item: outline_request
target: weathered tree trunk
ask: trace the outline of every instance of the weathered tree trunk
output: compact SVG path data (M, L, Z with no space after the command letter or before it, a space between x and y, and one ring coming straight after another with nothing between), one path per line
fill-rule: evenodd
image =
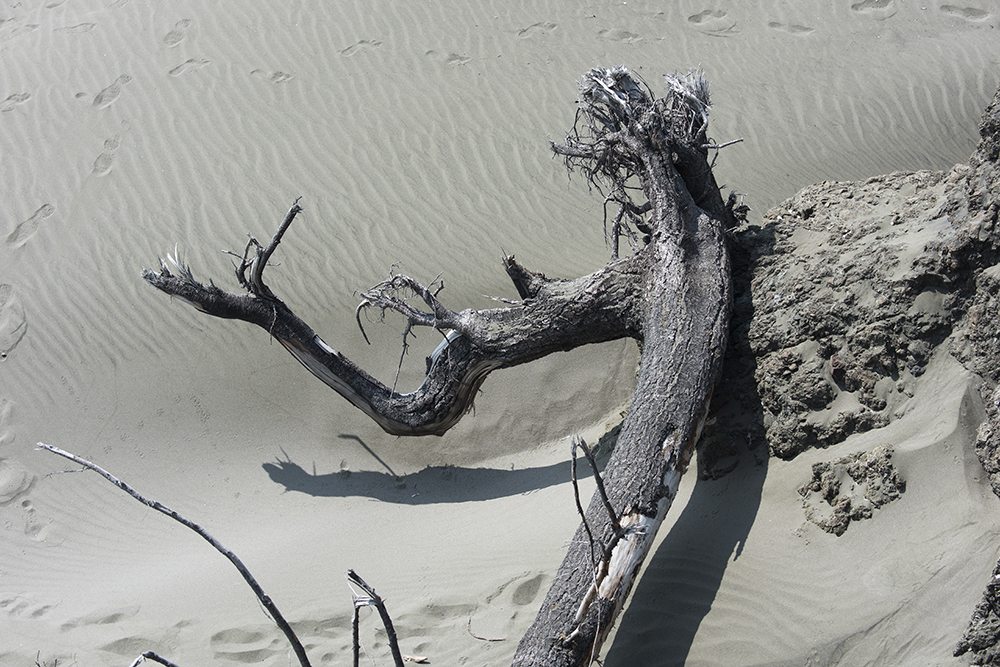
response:
M707 138L708 89L700 72L666 77L669 93L658 99L625 68L593 70L583 77L577 122L566 142L552 147L571 167L579 168L619 206L611 228L612 260L596 273L573 280L556 280L525 270L509 256L504 265L522 300L508 308L454 312L441 305L434 284L427 287L399 274L363 293L361 306L394 310L406 316L408 326L431 326L447 336L428 361L427 377L417 391L403 395L375 380L319 338L262 282L265 264L301 207L294 204L267 249L251 239L236 273L247 294L235 294L197 283L186 266L170 257L179 274L173 276L164 262L159 273L145 270L142 276L156 288L181 298L209 315L246 320L264 328L310 371L393 434L443 434L466 413L488 373L585 344L632 336L641 343L642 357L636 390L604 479L612 511L596 495L573 542L536 619L518 647L514 665L588 665L611 628L676 492L704 423L725 350L731 303L731 279L726 234L734 219L734 197L724 204L706 156L716 146ZM628 238L632 252L619 259L619 237ZM419 295L428 310L415 309L405 297ZM637 205L631 196L638 191L647 201Z

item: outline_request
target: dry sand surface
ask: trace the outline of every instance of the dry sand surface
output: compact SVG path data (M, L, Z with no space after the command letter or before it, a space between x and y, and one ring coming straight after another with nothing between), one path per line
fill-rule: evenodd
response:
M142 650L154 649L181 665L288 665L289 651L232 567L191 532L141 506L93 474L53 474L72 467L33 445L44 441L87 457L202 525L241 556L301 635L317 665L344 665L349 660L351 595L342 573L352 567L387 597L405 651L440 665L505 665L535 613L577 523L569 481L568 436L601 433L630 394L636 353L630 342L560 354L489 378L474 412L444 438L391 438L307 373L257 328L207 318L145 286L138 271L177 247L201 278L234 287L224 249L241 250L248 231L266 239L297 195L305 208L276 255L271 287L338 349L391 384L400 352L400 322L371 323L367 347L354 324L355 291L381 280L395 263L425 283L443 271L445 303L455 308L491 306L485 295L516 297L498 261L504 251L553 277L588 274L606 261L600 198L550 156L547 140L561 139L573 122L577 77L589 67L628 64L659 91L659 74L702 65L714 87L713 137L746 140L719 155L718 178L748 195L754 217L809 183L912 169L947 169L972 153L979 116L1000 79L1000 2L981 0L957 4L911 0L600 2L262 1L23 0L0 9L0 665L125 666ZM738 471L714 483L689 479L606 657L609 665L946 664L997 556L1000 508L968 447L982 411L969 374L942 353L917 385L908 417L844 444L848 452L891 441L909 485L905 497L836 539L805 522L795 491L828 450ZM420 382L424 353L438 341L424 332L400 375L400 388ZM376 664L388 664L384 638L367 617L362 638Z

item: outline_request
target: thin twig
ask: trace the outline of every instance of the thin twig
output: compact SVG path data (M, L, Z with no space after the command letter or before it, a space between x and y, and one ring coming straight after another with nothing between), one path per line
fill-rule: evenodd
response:
M490 638L479 636L472 632L471 627L471 622L472 618L470 614L467 624L467 631L469 635L478 640L489 642L497 642L506 641L506 638Z
M577 478L577 460L576 456L577 442L578 438L575 436L572 442L571 452L572 456L571 461L571 475L575 501L578 512L581 517L583 526L588 537L590 547L592 567L595 571L597 568L597 562L595 554L595 541L587 520L586 515L581 503Z
M598 468L595 460L591 452L583 439L575 436L573 444L575 455L575 448L580 446L592 468L600 496L607 511L613 528L616 534L620 534L622 530L618 517L611 504L607 494Z
M262 275L268 261L280 242L283 235L302 208L297 204L301 197L297 197L278 229L273 236L267 247L262 249L259 243L251 237L252 242L257 246L257 255L250 263L251 276L250 281L254 295L275 299L275 296L262 280Z
M407 341L408 336L412 334L412 322L408 321L402 336L402 347L401 354L395 375L392 389L392 393L396 392L397 385L404 359L408 351L409 345Z
M118 479L92 462L56 447L38 442L37 446L68 459L97 473L145 505L166 515L194 531L233 563L281 631L285 634L298 658L302 667L311 667L303 646L286 620L243 563L235 554L220 543L202 527L156 501L147 498L136 491L126 483Z
M355 603L352 622L353 646L353 667L359 667L360 655L360 641L359 624L360 606Z
M743 137L725 142L721 144L713 143L703 144L701 147L705 149L709 149L718 150L744 141Z
M396 633L389 615L382 599L376 594L374 589L368 584L353 570L348 570L347 577L350 582L356 585L365 592L365 596L355 596L355 608L362 606L375 606L380 616L386 631L395 666L404 667L402 655L399 648Z
M179 667L176 664L166 659L152 651L146 651L139 655L129 667L136 667L146 660L157 662L166 667Z

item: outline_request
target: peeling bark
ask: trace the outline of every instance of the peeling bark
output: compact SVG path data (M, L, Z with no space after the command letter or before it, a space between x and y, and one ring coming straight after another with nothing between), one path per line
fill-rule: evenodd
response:
M395 311L406 317L407 325L437 328L446 338L428 360L427 378L417 390L403 395L376 380L326 343L262 282L268 258L301 208L295 203L266 249L251 238L236 274L246 293L236 294L198 283L184 263L169 257L177 275L162 260L160 272L145 270L142 276L155 287L217 317L242 319L264 328L316 376L376 421L388 434L443 435L469 410L477 391L489 373L583 345L627 337L639 340L642 354L637 386L616 447L605 471L605 483L616 522L596 495L585 515L599 548L592 549L581 526L535 621L519 645L513 664L551 667L589 664L606 638L671 503L704 424L726 346L732 297L730 264L726 235L740 209L733 196L725 203L712 174L708 152L719 148L707 135L708 87L700 72L665 77L668 93L657 99L647 85L624 67L592 70L583 77L576 124L564 143L552 145L570 168L582 170L618 209L608 230L612 259L595 273L572 280L551 279L520 266L511 255L503 263L522 300L506 308L452 311L439 302L435 288L397 274L362 294L360 307ZM620 258L620 238L626 238L631 252Z

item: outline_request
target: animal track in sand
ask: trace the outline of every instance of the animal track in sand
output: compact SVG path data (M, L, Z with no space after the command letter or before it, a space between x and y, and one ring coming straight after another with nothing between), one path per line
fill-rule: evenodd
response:
M898 7L895 0L863 0L851 5L851 9L857 13L865 15L877 20L884 20L889 18L897 13Z
M552 22L539 22L522 29L517 32L517 36L520 38L529 38L539 34L544 35L548 35L553 29L557 28L557 24Z
M294 78L292 74L279 71L271 72L267 72L261 69L256 69L251 71L251 75L265 79L271 83L276 84L284 83Z
M196 71L212 63L210 60L202 59L194 59L192 58L175 67L168 72L170 76L178 76L191 71Z
M769 28L790 34L797 35L807 35L816 32L814 28L809 27L798 24L786 24L772 21L767 24Z
M131 81L132 77L123 73L110 85L99 92L95 97L93 101L93 105L99 108L104 108L108 106L118 99L120 95L122 87Z
M163 41L168 47L174 47L181 43L184 39L186 30L191 26L192 21L189 19L182 19L177 22L172 30L171 30L164 36Z
M687 21L696 29L706 34L723 36L739 32L736 28L736 20L730 16L727 12L717 9L707 9L693 15L687 17Z
M951 16L964 19L970 21L983 21L989 17L990 13L984 10L974 7L947 4L940 6L940 11Z
M2 102L0 102L0 112L7 112L12 110L17 106L27 101L30 97L30 93L19 93L10 95Z
M39 208L26 220L18 224L15 228L6 238L6 244L10 247L15 249L21 247L27 242L29 238L35 234L41 221L51 216L55 211L55 207L50 204L44 204ZM2 308L2 297L0 297L0 308ZM2 347L0 347L0 352L3 352Z
M381 46L383 42L376 40L360 40L354 44L340 51L341 56L350 57L360 51L366 49L377 48Z

